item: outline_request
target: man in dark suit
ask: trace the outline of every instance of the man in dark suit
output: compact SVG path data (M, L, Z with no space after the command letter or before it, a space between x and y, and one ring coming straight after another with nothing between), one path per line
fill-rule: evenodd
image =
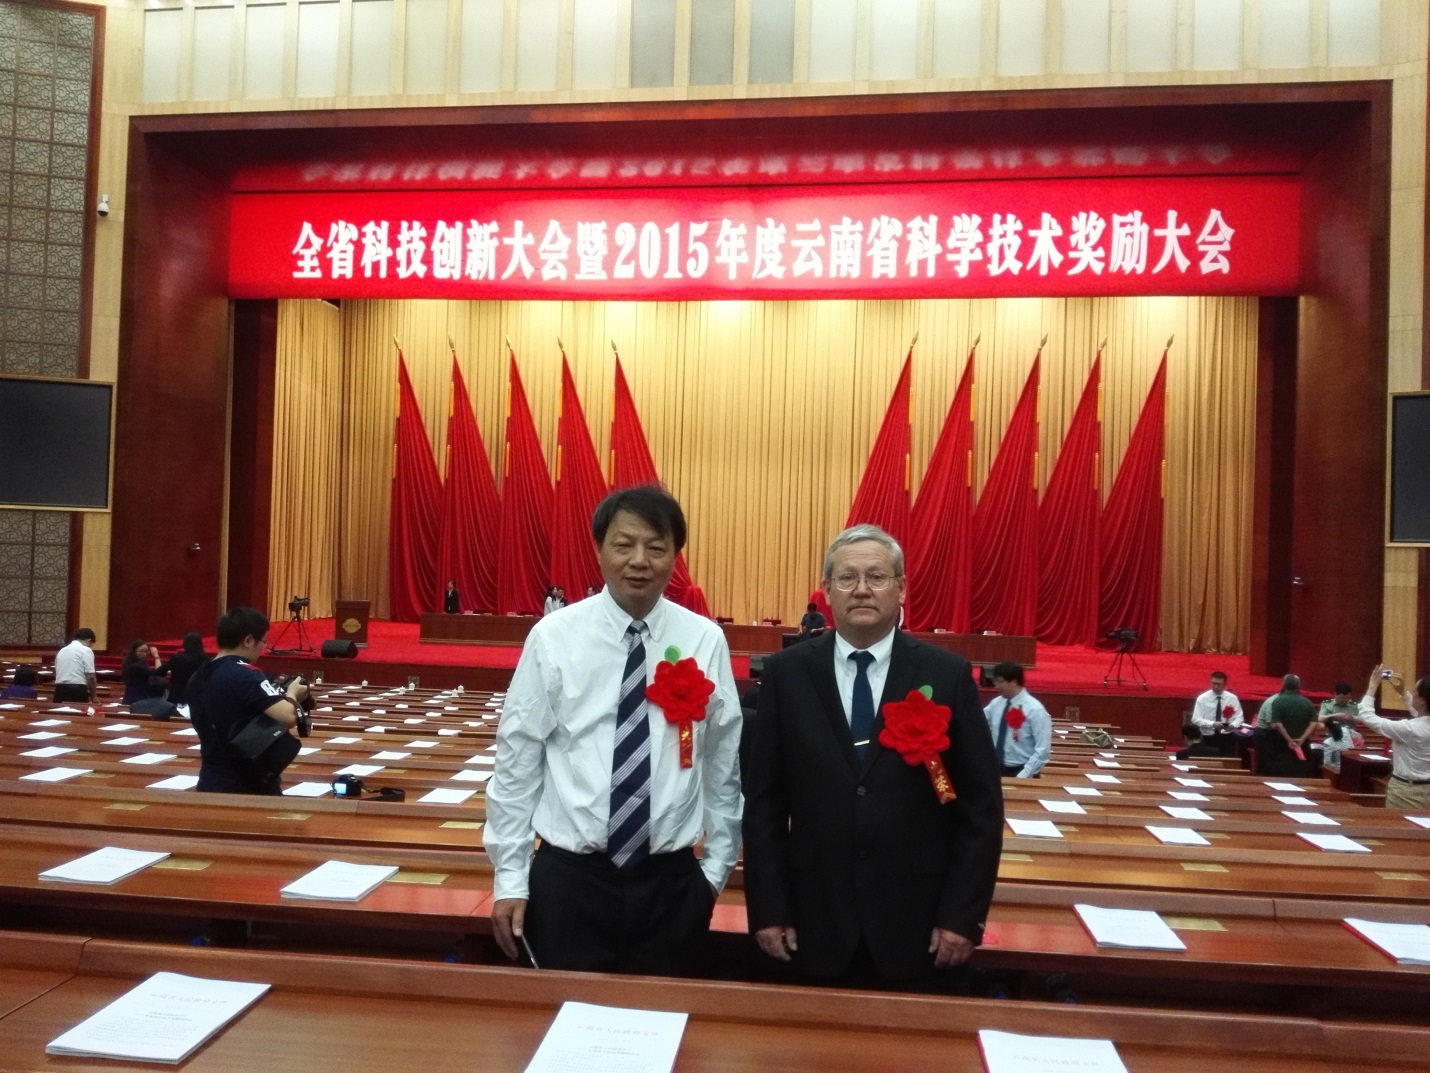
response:
M750 930L767 956L793 962L811 979L850 984L933 985L936 970L961 965L980 941L998 870L1003 816L1000 769L967 660L955 654L911 638L896 629L905 591L903 554L896 542L876 526L855 526L834 539L824 559L823 583L834 612L835 630L767 658L746 757L744 835L745 890ZM924 765L913 766L879 742L885 705L928 685L934 702L949 708L949 748L940 755L958 797L942 805Z

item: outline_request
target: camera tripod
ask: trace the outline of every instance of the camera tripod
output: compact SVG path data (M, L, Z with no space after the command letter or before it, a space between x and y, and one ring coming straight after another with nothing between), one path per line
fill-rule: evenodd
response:
M1114 677L1116 684L1121 685L1125 682L1138 682L1144 690L1148 689L1147 681L1131 650L1134 640L1125 639L1120 641L1118 650L1104 677L1103 684L1105 688ZM1125 659L1130 664L1131 670L1136 676L1124 680L1122 673Z
M278 637L269 647L268 651L274 655L305 654L311 654L316 651L309 642L305 630L301 609L291 611L289 620L284 626ZM296 625L296 646L290 649L286 649L280 646L289 632Z

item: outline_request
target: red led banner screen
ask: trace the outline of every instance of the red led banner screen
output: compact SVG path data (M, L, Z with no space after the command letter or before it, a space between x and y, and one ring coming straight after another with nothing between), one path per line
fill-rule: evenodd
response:
M461 191L234 193L229 286L234 297L686 300L732 298L962 297L1185 294L1292 294L1299 284L1299 187L1293 177L1255 177L1028 180L796 187L514 192Z

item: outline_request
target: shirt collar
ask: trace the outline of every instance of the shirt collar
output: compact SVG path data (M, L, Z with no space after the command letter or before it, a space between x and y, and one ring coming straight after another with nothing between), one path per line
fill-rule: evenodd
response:
M635 619L619 606L611 594L608 585L597 596L590 598L599 601L603 613L613 633L619 641L624 638L628 629ZM662 596L644 620L649 636L653 639L658 636L666 618L666 599Z
M892 628L882 639L862 650L869 652L874 658L874 665L881 666L889 660L896 628ZM842 661L847 661L851 654L861 650L856 648L841 635L836 632L835 637L836 659Z

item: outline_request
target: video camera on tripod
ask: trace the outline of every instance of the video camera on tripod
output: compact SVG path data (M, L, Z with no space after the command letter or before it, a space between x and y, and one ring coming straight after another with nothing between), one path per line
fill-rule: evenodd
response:
M1117 642L1119 647L1104 677L1103 684L1105 688L1111 679L1120 685L1129 680L1140 684L1144 690L1148 689L1147 681L1140 668L1132 651L1140 636L1136 629L1125 627L1119 627L1106 632L1106 638ZM1135 678L1124 679L1123 674L1124 661L1129 663Z

